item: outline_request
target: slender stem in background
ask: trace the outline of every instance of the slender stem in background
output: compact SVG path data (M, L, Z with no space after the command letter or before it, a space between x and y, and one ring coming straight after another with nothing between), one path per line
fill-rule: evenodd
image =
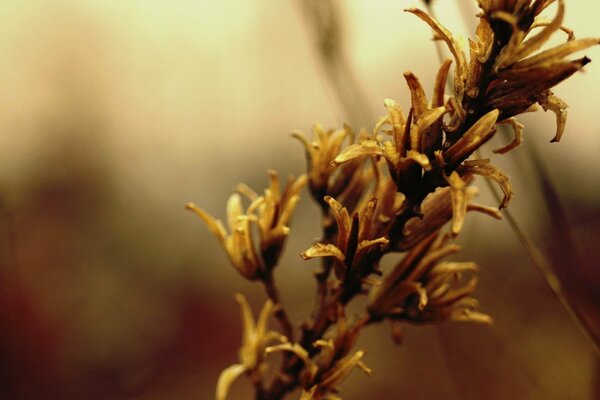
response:
M307 27L308 33L313 36L319 62L326 79L331 85L338 102L341 106L346 118L350 119L350 123L361 125L372 120L373 114L370 103L348 59L343 41L343 29L338 5L333 0L298 0L297 3L302 13L304 22Z
M543 253L524 230L520 226L511 212L504 208L503 212L510 227L529 256L536 268L577 326L581 332L589 342L595 352L597 357L600 358L600 348L598 344L598 339L594 337L593 332L587 321L579 311L571 305L560 281L553 271L550 263ZM486 178L486 184L494 197L500 202L502 197L492 182ZM481 158L478 153L477 158Z
M592 328L581 313L571 305L560 281L554 272L548 259L520 225L510 210L504 208L503 213L509 226L529 256L536 268L577 326L594 350L598 358L600 358L600 338L595 337ZM552 208L551 213L566 224L567 220L562 203L556 190L548 179L542 162L532 149L527 147L528 155L534 162L534 170L539 180L544 182L546 191L559 206ZM497 201L501 202L502 196L489 178L485 178L486 185ZM440 62L444 60L442 44L436 40L436 46ZM424 1L429 14L437 20L436 16L430 1ZM567 226L557 234L568 237L568 242L573 243ZM476 150L475 154L477 158L482 158L480 150ZM580 259L574 253L573 260ZM498 130L507 129L499 125ZM467 25L466 17L462 15ZM452 86L451 80L447 84ZM561 228L557 227L555 231Z

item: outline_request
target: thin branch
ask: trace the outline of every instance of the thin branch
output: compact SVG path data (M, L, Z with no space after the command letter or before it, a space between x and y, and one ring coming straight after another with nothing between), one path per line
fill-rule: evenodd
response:
M579 311L571 305L560 281L552 269L551 265L548 260L542 252L516 220L512 213L504 208L503 213L511 229L529 256L534 265L570 316L578 328L591 345L598 358L600 358L600 348L598 343L598 339L593 336L592 330L587 321ZM487 185L490 191L497 201L501 201L502 196L494 185L489 179L485 179ZM479 159L481 154L476 154Z

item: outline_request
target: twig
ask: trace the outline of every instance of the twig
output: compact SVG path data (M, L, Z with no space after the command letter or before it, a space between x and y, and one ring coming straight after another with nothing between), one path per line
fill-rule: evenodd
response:
M573 321L592 347L597 357L600 358L600 348L596 338L591 334L592 330L583 316L578 310L571 305L560 281L554 272L548 260L542 252L529 236L520 226L511 212L504 208L503 213L511 229L529 256L537 270L542 276L547 284L556 296ZM493 184L489 179L485 179L487 185L490 191L497 201L501 201L502 197ZM481 158L478 153L477 158Z

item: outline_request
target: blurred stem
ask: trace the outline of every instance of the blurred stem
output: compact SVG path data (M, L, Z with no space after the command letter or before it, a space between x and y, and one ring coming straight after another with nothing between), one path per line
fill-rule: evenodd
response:
M600 358L600 353L599 340L593 335L593 331L582 314L575 308L570 303L560 281L552 269L551 265L547 258L520 225L511 212L504 208L503 213L505 218L511 229L529 256L534 265L558 299L584 336L590 344L595 352L597 357ZM499 203L502 199L502 196L494 185L489 179L485 179L486 184L494 197ZM479 152L476 153L477 158L481 158Z
M331 84L333 91L347 118L354 124L358 122L360 124L369 122L372 118L371 106L358 79L351 64L348 60L343 41L343 27L339 3L334 0L298 0L297 2L302 12L303 18L309 34L313 37L313 43L317 51L318 60L327 81Z

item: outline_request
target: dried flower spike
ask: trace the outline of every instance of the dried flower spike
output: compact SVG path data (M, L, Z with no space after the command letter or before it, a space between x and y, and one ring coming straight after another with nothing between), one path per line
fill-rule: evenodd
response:
M189 202L185 207L197 214L219 240L228 255L233 266L248 280L265 279L277 263L290 231L289 227L294 210L299 199L299 193L306 183L306 176L302 175L296 179L291 176L281 193L278 175L276 171L269 171L269 187L265 191L263 196L258 196L252 189L242 184L238 185L238 191L250 199L250 205L244 210L241 196L238 192L231 195L227 204L227 216L230 232L228 233L221 222L194 204ZM259 250L256 249L251 224L256 224L260 233Z
M524 127L515 117L540 107L556 114L556 132L552 141L560 141L565 129L567 104L552 93L551 89L589 63L588 57L570 59L571 54L599 44L600 39L575 39L573 31L562 26L565 0L479 0L479 25L466 50L450 31L421 9L406 10L424 21L448 48L453 58L441 62L430 99L416 75L407 71L404 76L411 98L407 114L394 100L384 100L387 113L376 122L372 131L361 130L357 136L348 125L338 130L327 130L316 123L311 140L298 131L292 134L305 146L308 175L290 179L282 192L276 171L269 172L269 186L262 196L242 184L226 205L229 231L219 221L190 202L186 207L195 212L218 238L235 268L247 279L262 281L269 297L256 322L243 295L235 296L242 310L243 334L238 363L223 370L217 385L217 400L224 400L234 379L245 373L256 387L256 400L278 400L296 389L302 389L301 400L338 400L339 386L356 367L370 374L370 370L361 362L365 352L354 348L360 331L369 324L386 320L392 323L396 340L400 339L400 323L436 323L450 321L492 322L472 296L476 288L478 267L475 263L445 260L461 250L453 241L461 231L469 211L476 211L500 219L500 209L508 206L513 192L507 175L487 159L470 158L495 135L497 124L511 125L515 138L493 152L504 154L522 144ZM322 237L300 255L304 259L321 258L322 268L316 273L317 301L311 317L301 325L299 338L295 339L295 329L279 299L273 272L290 232L289 225L302 188L307 182L312 196L321 209ZM497 208L473 203L478 191L472 186L476 174L496 182L505 195ZM283 351L283 362L268 386L264 383L265 355ZM347 304L359 296L366 296L366 306L356 318L346 318ZM405 253L403 259L386 272L380 269L381 260L390 253ZM568 34L566 43L544 49L550 37L558 31ZM272 313L279 321L285 336L266 327ZM552 3L558 4L556 13L550 21L539 16ZM446 95L446 85L452 66L454 70L452 94ZM244 208L242 195L250 204Z

